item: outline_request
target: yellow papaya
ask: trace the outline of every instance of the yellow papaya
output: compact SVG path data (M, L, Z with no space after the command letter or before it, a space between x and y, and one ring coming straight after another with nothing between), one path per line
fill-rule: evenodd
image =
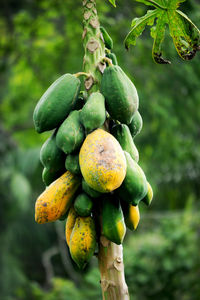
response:
M35 218L36 222L41 224L55 221L65 214L69 208L74 195L80 184L80 179L68 171L67 171L50 185L46 189L41 195L37 198L35 206Z
M75 224L76 218L78 216L73 206L72 206L69 211L67 218L66 225L65 229L66 241L69 247L69 245L70 237Z
M121 203L126 225L130 230L136 230L137 227L139 223L140 219L140 215L139 208L138 206L134 206L126 202L124 202L122 201Z
M153 199L153 190L149 182L147 182L147 186L148 190L146 195L142 200L148 207L151 203Z
M122 183L126 175L126 159L123 151L118 141L109 133L101 129L97 129L87 136L80 150L79 157L79 162L82 174L85 180L90 187L99 192L103 193L110 192L118 188Z
M86 265L93 254L95 250L96 244L96 235L95 226L93 218L89 216L90 217L77 217L76 220L75 225L71 234L70 238L69 247L71 256L80 269L83 269Z

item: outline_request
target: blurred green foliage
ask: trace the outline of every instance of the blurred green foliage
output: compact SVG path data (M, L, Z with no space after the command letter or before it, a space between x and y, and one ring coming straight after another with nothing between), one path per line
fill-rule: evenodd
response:
M69 257L64 239L64 221L40 226L34 222L34 205L36 197L44 188L41 178L42 168L39 161L39 152L42 144L51 133L37 134L33 127L32 116L33 110L38 100L51 83L62 74L67 72L74 73L82 69L83 50L81 45L82 25L82 11L81 2L69 0L65 2L60 0L2 0L0 15L0 100L0 226L0 300L25 300L100 299L99 275L95 257L84 273L79 273ZM122 41L128 32L132 18L145 14L145 6L130 0L119 0L115 9L106 1L97 0L97 5L101 23L108 30L114 41L114 50L121 66L135 82L140 98L140 110L144 123L143 129L135 140L140 153L140 163L153 187L155 194L151 208L147 209L141 205L142 220L137 233L127 235L124 248L127 282L133 299L172 299L195 300L200 299L199 280L199 214L194 213L199 210L200 188L200 109L200 88L199 84L200 72L199 56L188 62L184 62L178 57L169 37L165 39L166 56L172 59L172 66L155 65L151 57L151 43L147 29L130 52L125 51ZM200 5L197 0L183 2L182 8L200 28ZM51 287L47 272L54 278Z

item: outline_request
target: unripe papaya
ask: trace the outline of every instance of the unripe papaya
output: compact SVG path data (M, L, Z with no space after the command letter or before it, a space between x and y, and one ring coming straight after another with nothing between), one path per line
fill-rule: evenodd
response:
M141 116L139 112L140 111L136 111L134 114L130 124L128 125L132 136L133 138L138 134L139 134L141 130L143 125L143 121Z
M139 154L137 149L134 143L128 126L124 124L118 124L114 126L113 125L111 132L112 135L117 139L121 146L123 150L129 153L133 159L137 162L139 161Z
M84 193L80 193L76 198L74 202L74 208L76 212L79 216L85 217L90 216L91 212L92 212L93 204L92 200L87 196L88 195Z
M104 123L106 118L105 101L104 97L101 93L97 92L93 92L89 97L86 103L82 109L80 113L80 120L87 132L91 131L96 128L100 127Z
M147 189L148 190L146 177L143 171L139 165L132 159L129 153L125 152L124 152L126 157L127 163L127 169L126 176L121 186L116 191L116 192L122 200L127 202L135 206L138 205L139 201L143 199L147 193Z
M115 54L110 52L111 53L107 53L106 56L107 57L112 60L112 64L114 65L118 65L118 63L117 58Z
M97 198L102 195L101 193L91 188L83 178L82 181L82 190L88 195L93 198Z
M148 190L147 194L146 195L142 200L148 207L151 203L153 198L153 190L149 182L147 182Z
M71 206L71 207L68 214L65 228L65 233L67 245L69 246L70 238L71 234L75 224L76 219L78 216L73 206Z
M139 208L138 206L134 206L126 202L122 201L121 203L124 216L126 226L131 230L136 230L137 227L139 223L140 219L140 215Z
M56 144L56 132L58 131L55 131L51 137L47 139L45 143L43 145L40 152L40 160L44 167L49 168L47 169L51 170L51 173L55 172L59 170L63 170L65 158L66 157L65 153L58 148Z
M122 243L126 232L126 226L125 226L123 213L121 208L119 199L115 198L111 197L112 196L103 198L101 203L102 205L102 227L103 235L109 240L114 243L118 244L118 245Z
M96 244L96 234L94 220L90 216L88 217L77 217L76 220L75 225L71 234L70 238L69 247L71 256L80 269L83 269L86 265L92 256L95 250Z
M126 160L122 149L120 145L116 139L109 133L101 129L97 129L87 136L80 150L79 157L79 162L82 174L85 180L90 187L99 192L103 193L110 192L116 189L120 186L124 179L126 174Z
M113 47L113 43L112 39L109 35L105 28L102 26L100 26L101 33L102 33L105 45L105 47L111 50Z
M101 85L101 91L105 98L106 102L106 107L108 112L113 119L125 124L129 124L131 122L133 115L138 109L139 101L137 91L134 85L128 77L119 66L115 65L107 67L104 71L102 78Z
M69 154L79 149L84 139L84 131L83 127L80 122L80 111L72 111L67 118L62 124L59 128L56 137L56 141L57 145L61 150L67 154Z
M65 171L65 169L64 168L57 171L51 170L53 169L44 168L42 174L42 179L45 185L45 186L49 186L52 182L59 178Z
M79 163L79 154L69 154L66 159L65 162L66 171L67 170L71 172L71 173L77 175L81 174Z
M35 218L36 222L41 224L55 221L65 214L69 208L73 199L73 197L80 184L80 179L68 171L65 173L55 181L37 198L35 206Z
M65 74L57 79L47 90L43 95L37 104L33 114L33 118L35 126L36 131L40 133L49 130L53 129L59 126L69 114L75 104L79 94L80 88L81 83L79 79L73 75L69 74Z

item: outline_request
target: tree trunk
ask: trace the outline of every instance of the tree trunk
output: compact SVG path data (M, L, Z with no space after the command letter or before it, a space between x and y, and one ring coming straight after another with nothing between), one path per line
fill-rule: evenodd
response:
M83 45L85 50L85 54L83 64L83 71L91 75L85 79L85 87L88 93L89 94L100 89L100 85L102 74L106 66L103 60L105 57L105 47L100 28L96 7L96 0L83 0ZM128 300L129 298L128 289L125 281L123 259L123 249L122 245L118 245L108 241L105 237L101 236L99 242L99 249L98 258L101 277L101 284L103 299L108 300Z

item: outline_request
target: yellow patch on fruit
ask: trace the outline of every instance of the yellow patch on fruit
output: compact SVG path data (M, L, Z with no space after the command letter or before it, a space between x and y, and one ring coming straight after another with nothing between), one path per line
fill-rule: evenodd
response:
M69 245L70 253L72 258L81 269L83 269L93 254L95 250L96 244L96 234L94 220L90 217L77 217L76 220L75 225L71 234L70 239Z
M76 219L77 215L77 214L73 206L72 206L69 211L67 218L66 225L65 229L66 241L69 247L69 245L70 237L75 224Z
M40 195L36 201L35 208L35 218L36 222L41 224L55 221L64 215L70 207L74 194L78 188L80 184L80 179L68 171L56 180Z
M140 220L140 215L139 208L140 207L136 206L129 205L129 210L128 215L126 221L128 223L127 225L129 229L134 230L136 229L138 225Z
M97 129L87 136L80 150L79 157L79 162L82 174L85 180L90 187L97 191L103 193L110 192L118 188L122 183L125 177L126 173L126 161L124 153L118 141L109 133L101 129Z

